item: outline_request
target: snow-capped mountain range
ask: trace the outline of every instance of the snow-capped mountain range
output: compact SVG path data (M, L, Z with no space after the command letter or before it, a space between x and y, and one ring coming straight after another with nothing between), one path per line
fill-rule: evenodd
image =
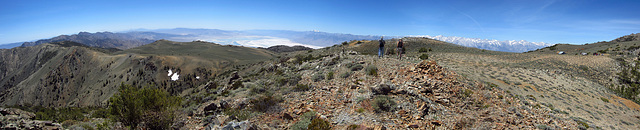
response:
M531 42L523 40L507 40L503 41L488 39L473 38L469 38L453 36L444 36L440 35L436 36L423 35L421 36L411 36L414 37L425 37L446 42L448 42L463 46L497 51L514 52L524 52L538 49L553 45L555 44L540 42Z

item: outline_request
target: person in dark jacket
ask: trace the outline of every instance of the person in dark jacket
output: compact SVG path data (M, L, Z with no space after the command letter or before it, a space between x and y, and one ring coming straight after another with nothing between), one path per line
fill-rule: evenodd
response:
M401 59L403 52L404 54L403 45L403 41L404 40L400 39L397 44L397 52L399 59Z
M384 50L385 40L384 42L383 37L381 37L381 39L379 41L379 50L378 54L379 58L382 58L384 54Z

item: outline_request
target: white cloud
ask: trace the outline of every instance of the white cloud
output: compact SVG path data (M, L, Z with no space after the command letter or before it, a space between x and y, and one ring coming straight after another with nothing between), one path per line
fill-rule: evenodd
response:
M316 49L320 48L322 48L318 46L308 45L303 44L294 42L288 39L272 37L263 39L247 40L243 40L235 41L238 43L244 46L257 47L268 47L278 45L294 46L297 45L304 46Z
M212 42L225 45L239 45L251 47L268 47L278 45L294 46L297 45L304 46L316 49L321 48L320 46L316 46L303 44L294 42L288 39L276 37L262 36L226 36L222 37L214 36L209 37L203 36L199 36L201 37L197 37L197 39L204 41ZM190 39L188 38L182 38L185 39Z
M172 70L168 70L168 76L171 76L172 74Z

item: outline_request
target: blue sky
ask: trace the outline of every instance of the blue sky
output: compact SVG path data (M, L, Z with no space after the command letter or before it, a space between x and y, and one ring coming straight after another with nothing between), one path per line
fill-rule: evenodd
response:
M462 1L451 0L437 1L418 0L414 1L375 1L367 0L357 1L335 0L278 0L272 1L258 0L254 1L236 0L170 1L118 0L101 1L93 0L36 1L26 0L1 0L0 5L0 43L21 42L53 37L64 34L74 34L81 31L94 32L110 31L115 32L142 28L149 29L178 28L176 27L220 29L227 30L272 29L306 31L316 30L327 32L366 35L439 35L502 40L525 40L535 42L583 44L611 40L621 36L640 32L639 0L632 0L496 0L480 1L476 0Z

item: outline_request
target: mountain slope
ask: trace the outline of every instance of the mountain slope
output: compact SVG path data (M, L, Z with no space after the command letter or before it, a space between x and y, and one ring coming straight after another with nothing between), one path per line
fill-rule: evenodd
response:
M556 54L561 51L565 52L566 54L575 55L579 55L585 53L591 55L595 53L607 55L627 55L629 54L634 55L638 55L640 52L640 39L638 39L638 34L633 34L629 35L626 35L608 42L604 41L600 42L581 45L563 44L558 44L551 46L534 50L527 53L537 53L552 54Z
M233 67L268 60L276 56L274 53L261 49L231 46L223 46L211 43L196 42L190 43L184 43L160 40L151 44L128 50L114 52L110 50L88 47L80 43L68 42L47 43L35 46L1 50L0 63L2 85L0 99L0 105L29 105L51 107L89 106L103 106L109 97L117 91L117 86L121 83L139 85L149 85L165 89L173 94L177 94L197 84L205 83L208 79ZM168 71L172 71L172 75L168 75ZM171 76L176 76L173 80Z
M143 45L150 43L154 41L161 36L166 38L166 34L159 34L146 32L146 33L135 32L129 33L122 33L100 32L93 33L83 32L79 32L81 33L70 35L62 35L52 38L48 39L44 39L33 42L26 42L21 45L24 47L29 46L33 46L45 43L57 42L62 41L71 41L81 43L89 46L103 48L111 48L126 49L135 47Z
M215 61L220 61L219 65L225 64L229 65L234 64L244 64L264 60L268 60L276 56L276 54L265 50L254 48L243 47L228 45L221 45L213 43L205 42L176 42L165 40L160 40L153 43L146 45L130 49L120 52L115 54L125 54L132 53L145 55L162 56L172 57L177 56L187 57L200 59L204 60ZM224 65L222 66L216 66L219 67L225 67Z
M619 42L634 41L640 41L640 33L636 33L634 34L626 35L616 39L615 39L610 42Z

